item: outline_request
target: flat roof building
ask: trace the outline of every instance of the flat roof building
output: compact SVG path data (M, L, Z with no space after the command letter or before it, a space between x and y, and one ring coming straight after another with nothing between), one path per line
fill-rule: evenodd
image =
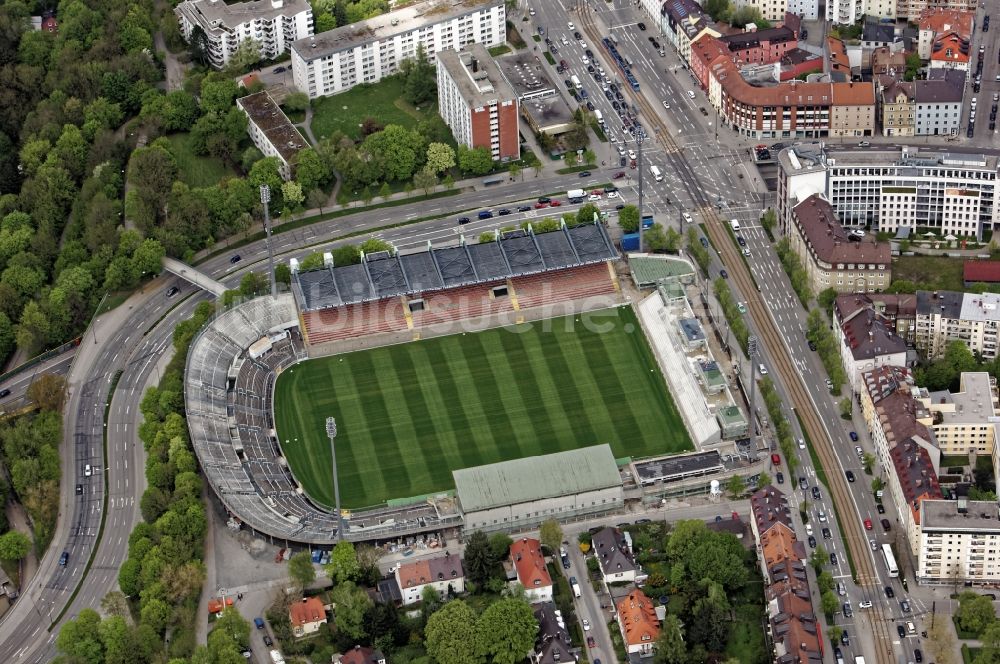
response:
M949 343L956 340L964 341L972 352L980 354L989 361L997 358L998 338L1000 331L1000 293L964 293L949 291L918 291L915 336L916 347L932 359L943 356Z
M267 157L277 157L281 163L279 170L285 181L292 179L298 152L307 146L306 141L266 90L236 100L237 106L249 117L247 130L254 144Z
M258 0L229 4L221 0L185 0L174 8L182 35L187 42L192 44L198 29L205 35L203 45L208 62L215 68L222 68L227 64L235 51L246 41L253 41L259 50L261 58L265 60L275 59L289 49L291 42L313 34L313 18L311 6L307 0Z
M482 44L475 43L467 46L462 51L447 50L437 53L437 80L439 113L451 130L458 143L472 149L482 147L489 149L494 161L506 161L519 158L518 99L512 87Z
M955 585L963 583L996 587L1000 575L1000 515L995 501L971 501L962 496L955 500L924 500L921 504L921 528L916 579L923 584L940 584Z
M406 6L388 13L298 40L291 45L293 80L297 88L313 98L335 94L347 90L360 83L373 83L398 71L402 62L416 57L420 46L432 63L439 52L461 48L472 43L480 43L488 47L500 45L506 40L506 19L505 4L500 0L481 2L474 0L428 0Z

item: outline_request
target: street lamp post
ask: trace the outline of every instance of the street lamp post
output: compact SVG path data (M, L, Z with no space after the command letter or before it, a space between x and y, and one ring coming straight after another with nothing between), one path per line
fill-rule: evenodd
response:
M335 439L337 432L336 422L334 417L326 417L326 432L330 441L335 498L335 507L337 519L337 540L343 540L344 522L341 515L341 508L335 446Z
M757 350L758 338L754 335L750 335L748 339L748 358L750 366L749 368L750 392L749 414L750 420L750 432L751 447L755 447L754 442L755 423L754 419L755 413L755 386L753 360Z
M276 298L276 282L273 259L273 249L271 239L271 226L269 214L270 190L268 184L260 185L260 199L264 209L265 221L265 229L267 242L269 274L272 298Z

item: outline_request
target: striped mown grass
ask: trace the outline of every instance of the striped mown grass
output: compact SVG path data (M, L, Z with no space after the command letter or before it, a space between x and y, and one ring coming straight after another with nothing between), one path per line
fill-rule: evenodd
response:
M589 314L442 337L310 360L279 375L275 397L276 429L290 467L309 495L320 504L333 505L333 494L329 444L325 432L325 417L337 417L337 460L343 506L356 508L452 488L451 470L609 442L616 456L645 456L689 450L692 445L631 307L622 307Z

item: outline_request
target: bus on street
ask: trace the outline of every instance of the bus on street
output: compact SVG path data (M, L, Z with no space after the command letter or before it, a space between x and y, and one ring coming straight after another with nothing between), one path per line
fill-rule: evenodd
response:
M882 554L890 577L895 578L899 577L899 573L890 544L887 543L882 545Z

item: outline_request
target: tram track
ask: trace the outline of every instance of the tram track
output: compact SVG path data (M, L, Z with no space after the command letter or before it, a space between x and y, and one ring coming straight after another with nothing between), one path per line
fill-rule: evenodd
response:
M623 85L623 93L631 95L640 111L640 118L648 140L653 140L664 150L666 159L682 181L705 221L704 228L744 298L757 329L759 337L772 363L772 371L777 371L803 428L809 437L828 480L828 487L838 515L845 515L847 522L840 521L839 526L857 570L856 584L866 590L873 606L854 615L865 618L856 622L860 627L866 619L875 641L877 661L881 664L896 664L885 608L880 600L881 585L862 524L857 516L858 512L834 452L832 439L805 385L804 378L791 360L791 350L787 347L747 265L742 259L723 224L727 224L699 186L699 181L678 144L645 95ZM587 3L579 0L575 6L579 25L594 43L600 43L602 34Z

